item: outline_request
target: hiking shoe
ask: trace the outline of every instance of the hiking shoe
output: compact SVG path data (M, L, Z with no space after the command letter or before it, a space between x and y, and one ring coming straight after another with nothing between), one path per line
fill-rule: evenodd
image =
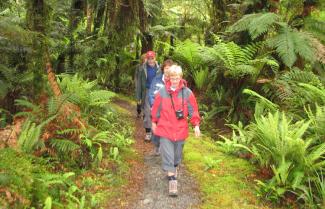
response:
M178 195L177 186L177 180L169 180L169 196L176 197Z
M149 131L147 134L146 132L145 139L143 139L147 142L150 142L151 140L151 134Z

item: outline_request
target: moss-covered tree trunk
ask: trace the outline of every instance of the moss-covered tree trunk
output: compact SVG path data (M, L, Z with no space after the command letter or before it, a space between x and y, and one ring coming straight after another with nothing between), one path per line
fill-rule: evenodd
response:
M76 54L75 41L74 35L74 31L77 27L80 22L83 19L86 2L85 0L73 0L72 2L70 15L69 30L69 37L70 41L68 53L68 58L69 56L68 63L68 71L73 72L75 71L74 66L74 59Z
M205 34L205 43L208 45L213 45L214 43L212 34L216 34L219 32L223 31L226 25L224 23L227 19L226 10L227 12L227 5L225 0L212 0L212 5L210 13L211 18L210 25L207 30Z
M33 71L33 78L32 89L33 95L37 95L44 89L44 84L42 78L45 72L45 53L44 55L45 49L45 44L43 35L46 33L46 30L48 18L47 7L44 0L29 0L26 2L27 10L26 19L27 23L27 27L32 31L38 32L36 36L33 39L33 50L30 57L28 57L29 61L28 68Z
M99 0L98 2L96 16L94 20L94 32L97 33L99 32L101 27L103 23L105 12L106 4L106 0Z
M142 35L141 40L141 46L142 44L141 52L142 54L147 52L149 50L153 50L154 45L153 42L153 36L149 33L148 28L148 14L146 10L145 9L143 0L139 0L139 15L140 31Z

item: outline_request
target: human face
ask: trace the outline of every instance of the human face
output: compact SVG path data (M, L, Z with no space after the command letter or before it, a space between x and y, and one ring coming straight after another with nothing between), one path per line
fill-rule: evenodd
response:
M156 66L155 65L156 60L155 59L154 57L148 57L147 60L148 65L152 67Z
M170 65L166 65L164 68L164 76L167 81L169 79L169 75L168 72L171 66Z
M169 79L171 83L171 87L176 88L179 86L179 83L181 79L181 76L177 75L175 76L170 76Z

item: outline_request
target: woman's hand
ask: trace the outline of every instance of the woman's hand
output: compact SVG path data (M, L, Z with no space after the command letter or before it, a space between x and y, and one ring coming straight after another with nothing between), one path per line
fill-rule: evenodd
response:
M155 133L155 132L157 125L157 124L152 122L152 127L151 128L153 133Z
M195 134L196 137L200 137L201 134L199 126L195 126L194 130Z

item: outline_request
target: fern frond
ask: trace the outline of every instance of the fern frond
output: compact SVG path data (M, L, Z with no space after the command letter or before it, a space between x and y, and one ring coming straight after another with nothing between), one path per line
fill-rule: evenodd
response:
M70 140L66 139L51 139L50 142L51 146L57 150L57 151L65 153L71 152L75 150L80 148L80 145L76 144Z
M60 135L74 135L83 133L83 130L81 129L66 129L62 130L57 130L56 133Z
M91 91L90 94L90 105L98 105L107 104L115 95L115 93L105 90L97 90L95 91Z
M38 139L40 139L42 126L36 124L31 122L32 121L27 120L24 124L21 132L18 139L18 145L22 151L29 153L31 153L34 149L41 148L45 146L43 142Z
M248 89L244 89L243 92L245 94L247 94L256 98L257 100L258 101L266 105L270 110L275 111L280 107L276 104L272 102L266 98L262 96L256 92L252 90Z
M47 105L47 109L48 115L53 115L58 113L60 109L63 105L66 101L67 102L70 96L71 95L65 94L64 94L57 97L51 97L48 101Z
M305 96L309 96L312 102L313 101L319 101L322 103L320 104L325 104L325 89L323 88L321 89L312 85L304 83L299 83L299 86L301 86L307 90L309 91L304 93L308 94Z
M225 72L226 77L227 76L236 78L246 76L244 75L248 75L253 76L258 74L260 72L254 66L246 64L241 64L237 65Z
M249 14L244 16L233 25L230 28L230 32L239 32L247 30L252 38L252 39L256 39L258 37L262 34L268 31L272 25L273 25L280 20L280 18L277 14L273 13L259 13L255 14Z
M202 64L202 59L200 55L202 50L202 47L197 43L193 42L189 40L185 40L187 41L181 42L176 44L176 46L174 50L174 54L173 59L175 60L181 64L192 73L194 73L197 68Z
M297 68L294 68L281 76L280 75L279 79L286 81L290 83L294 82L303 83L307 83L316 87L321 88L323 87L322 83L318 76L316 75L311 71L304 69L305 70L301 70Z
M37 37L36 36L37 33L30 31L28 31L19 26L18 24L14 22L12 18L8 17L1 17L0 22L0 36L11 41L11 42L22 45L27 45L32 44L33 37Z
M15 101L15 105L18 106L20 106L25 108L30 109L34 112L38 112L42 110L41 109L40 106L37 105L25 99L16 99Z
M290 69L296 61L297 59L297 55L299 55L303 58L309 61L314 61L315 59L315 53L311 45L310 39L308 37L305 33L292 29L287 26L283 26L279 31L278 35L272 38L267 41L268 46L272 48L275 48L285 65L287 65Z
M206 87L208 80L209 82L209 70L210 69L206 68L195 72L193 78L197 89L201 90L205 85Z

